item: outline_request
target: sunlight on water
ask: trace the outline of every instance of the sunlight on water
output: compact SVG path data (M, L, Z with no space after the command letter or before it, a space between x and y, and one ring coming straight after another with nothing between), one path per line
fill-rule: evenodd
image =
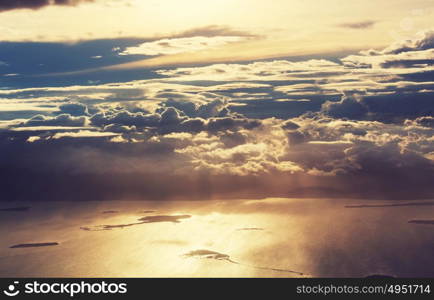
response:
M432 216L434 206L427 204L412 207L348 208L344 206L361 203L354 200L284 199L269 199L265 200L240 200L180 202L140 202L36 203L27 211L1 211L0 275L4 276L143 277L289 277L312 276L365 276L378 273L398 276L433 275L431 257L434 243L433 226L407 223L411 219L422 219ZM31 243L60 243L45 247ZM9 248L21 244L31 244L23 248Z

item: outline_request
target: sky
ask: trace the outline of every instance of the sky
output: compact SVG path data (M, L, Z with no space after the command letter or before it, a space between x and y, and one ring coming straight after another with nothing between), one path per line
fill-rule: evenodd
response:
M6 200L32 199L37 200L198 200L231 198L304 197L387 199L425 199L434 197L434 22L433 1L340 0L314 1L283 0L159 1L120 0L0 0L0 196Z

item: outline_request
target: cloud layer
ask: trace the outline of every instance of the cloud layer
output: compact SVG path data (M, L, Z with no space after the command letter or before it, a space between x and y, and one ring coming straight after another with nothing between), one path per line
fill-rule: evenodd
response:
M428 198L434 196L434 190L431 183L434 176L434 77L432 31L425 31L413 40L396 44L382 50L368 50L336 60L315 59L299 61L276 60L158 69L147 79L114 83L1 90L0 156L2 197L6 199L36 198L40 200L152 199L256 198L277 196L296 197L347 197L401 199ZM145 43L149 55L160 55L163 48L177 49L175 44L190 37L173 38L166 46L155 42Z

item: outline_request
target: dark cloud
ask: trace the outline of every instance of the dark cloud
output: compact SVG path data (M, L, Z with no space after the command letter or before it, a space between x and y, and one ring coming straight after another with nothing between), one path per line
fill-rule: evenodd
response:
M186 94L171 92L157 93L158 98L167 99L161 104L165 107L171 107L175 108L183 113L187 116L192 117L204 118L205 119L213 117L224 117L229 116L228 101L224 100L222 96L217 94L204 92L196 94ZM161 107L159 111L164 110ZM202 102L197 103L198 100Z
M174 132L188 132L195 133L203 131L215 132L228 130L247 129L251 129L261 125L259 120L251 120L242 116L229 114L225 103L219 100L215 100L205 104L197 106L190 102L189 105L178 102L168 101L154 113L138 112L131 112L125 109L120 109L96 113L90 119L91 124L98 126L104 126L106 132L113 128L115 132L125 132L132 131L136 128L147 129L163 134ZM183 112L187 112L190 116L187 115Z
M295 130L299 128L300 128L300 126L292 121L290 120L285 121L282 125L282 128L286 130Z
M0 0L0 12L9 10L20 9L39 9L51 5L57 5L74 6L81 3L88 2L92 2L95 0L11 0Z
M253 120L245 118L240 119L228 117L224 118L220 118L210 119L207 127L209 131L213 132L222 131L233 130L237 128L252 129L257 127L261 125L261 122L257 120Z
M248 152L253 130L264 131L261 127L254 127L242 132L231 133L239 124L221 120L224 124L200 137L202 143L195 146L194 135L187 136L185 140L178 139L176 135L169 139L156 133L157 140L152 139L133 143L112 143L109 137L83 140L79 138L42 140L31 143L26 142L30 133L26 132L4 133L1 139L1 194L3 199L61 200L157 199L201 199L235 197L240 198L283 196L307 197L312 196L321 197L325 196L394 199L418 199L434 196L431 181L434 175L434 164L421 154L400 148L405 141L401 142L392 136L384 145L375 143L375 135L384 140L388 136L384 128L377 133L370 127L384 125L349 123L328 127L334 120L323 118L314 123L310 119L294 120L300 128L291 127L286 129L291 136L290 141L291 146L280 160L293 161L312 174L275 171L257 174L249 161L254 160L260 153ZM177 151L190 148L200 154L201 159L209 160L209 164L221 165L223 173L215 174L207 167L198 169L188 151L182 154ZM229 174L229 163L242 169L244 164L252 169L246 174ZM356 138L353 143L332 143L350 134ZM217 150L206 150L219 140L224 145ZM271 135L266 130L258 142L267 142ZM331 141L331 144L310 144L317 139ZM293 143L292 136L296 133L303 137ZM262 157L259 163L264 164L272 158ZM284 142L277 138L267 143ZM409 137L408 133L402 132L402 139ZM405 189L396 189L396 185L405 186ZM234 152L237 147L241 147L239 152ZM213 153L222 155L213 158ZM219 122L219 118L208 122ZM175 115L174 121L180 122ZM422 151L430 151L429 147ZM250 128L243 123L244 128ZM271 148L268 152L276 151Z
M420 126L425 127L434 128L434 117L430 116L425 116L423 117L419 117L413 120L406 120L405 125L410 126Z
M344 96L340 101L336 102L330 102L332 101L327 102L322 105L322 110L329 115L338 118L361 119L365 117L368 112L368 109L362 101L361 99L357 99L354 97L348 97Z
M68 114L72 116L80 116L89 115L87 106L81 103L68 102L70 103L65 103L60 105L59 108L60 112L66 114Z
M423 118L424 116L425 123L429 123L429 119L434 113L434 109L433 92L399 93L395 92L390 94L382 95L368 95L344 96L340 101L334 102L328 101L322 105L322 111L336 118L344 118L360 120L375 120L384 122L401 123L406 119Z
M411 59L407 60L405 59L401 59L399 60L394 60L382 62L380 65L383 68L423 68L434 65L434 59Z

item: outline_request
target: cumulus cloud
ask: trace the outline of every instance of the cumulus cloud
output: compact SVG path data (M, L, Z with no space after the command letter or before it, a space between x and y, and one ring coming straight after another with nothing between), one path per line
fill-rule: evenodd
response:
M373 50L361 51L359 55L351 55L343 59L344 64L349 67L370 68L424 68L432 66L434 63L434 30L420 31L415 37L403 41L397 42L382 50Z
M328 114L334 117L341 118L346 118L359 119L364 117L368 112L368 110L361 100L356 97L349 97L343 96L341 101L335 102L330 101L326 102L322 105L322 110Z
M381 197L385 198L408 197L422 198L433 193L428 182L434 173L434 162L425 156L434 151L433 128L420 125L428 119L410 120L401 125L386 124L372 121L339 120L322 115L304 116L290 120L267 119L250 126L230 123L219 130L209 130L200 132L179 130L184 122L191 120L182 116L174 109L165 110L161 118L167 124L177 123L179 127L171 133L165 133L158 130L147 135L138 134L134 127L116 124L105 125L103 132L84 130L54 133L50 138L38 138L32 133L22 132L3 134L1 140L4 155L2 162L8 172L18 166L49 177L62 171L62 180L72 180L72 186L62 186L58 189L74 194L71 190L77 184L87 188L98 198L112 197L115 188L117 195L126 195L142 198L156 197L171 198L222 197L229 195L236 197L259 195L277 195L284 196L299 195L318 196L327 186L333 196ZM393 188L397 181L406 185L406 192ZM112 142L114 136L124 136L123 144ZM131 176L146 178L146 184L133 180ZM31 160L23 159L22 151L26 151ZM208 122L223 120L211 118ZM111 174L110 180L103 174ZM12 191L9 186L4 192Z
M101 112L94 115L90 118L90 122L95 125L99 126L103 126L112 124L141 127L140 128L157 126L161 120L161 115L157 114L146 114L142 112L138 112L134 113L127 110L120 110L112 112L111 111L105 112Z
M432 49L434 48L434 30L427 30L418 33L413 39L409 39L395 43L382 51L382 53L387 54L398 54L403 52L416 51L420 51Z
M384 53L365 55L352 55L347 57L342 60L347 67L360 68L420 68L429 67L433 65L434 57L433 49L429 49L427 50L419 51L415 51L401 52L397 54Z
M414 126L418 127L419 126L423 127L434 128L434 117L432 116L422 116L424 117L419 117L413 120L407 120L405 121L405 125L410 126Z
M114 125L105 126L104 132L85 130L53 133L50 138L38 138L29 132L4 135L1 140L4 155L2 162L8 172L18 166L49 177L62 171L62 180L72 180L72 186L63 186L58 189L70 191L77 183L87 188L98 198L112 197L115 188L117 195L127 195L141 198L158 197L169 198L224 197L230 195L237 197L259 195L291 196L295 195L318 196L328 187L328 195L339 196L396 198L409 197L420 198L432 195L433 191L429 182L434 174L434 161L425 157L434 151L433 128L420 125L425 119L405 122L404 126L371 121L340 120L322 115L311 116L307 115L287 121L270 119L259 122L260 126L246 127L226 127L220 131L182 132L165 133L157 131L147 136L137 134L133 127ZM162 119L169 123L189 121L179 115L175 109L170 109ZM126 138L122 144L112 142L114 136ZM131 176L146 178L146 184L133 180ZM405 191L394 189L397 182L406 186ZM31 160L23 159L22 151L26 151ZM103 174L111 174L110 180ZM11 191L12 187L8 187L4 192ZM132 136L137 140L131 144Z
M55 117L49 117L42 115L37 115L26 121L20 124L22 126L85 126L88 122L87 118L83 116L77 117L67 114L61 114Z
M4 105L0 134L0 159L3 196L27 199L31 195L44 195L45 199L71 198L90 199L192 199L268 197L353 197L394 199L434 197L431 181L434 176L433 102L434 88L433 66L429 62L432 56L428 33L421 38L406 43L405 47L367 51L335 61L318 59L303 61L274 60L246 63L234 63L155 70L159 77L113 84L0 90ZM218 28L207 28L202 35L192 32L176 38L232 36ZM26 109L38 107L38 112L27 112L18 119L16 110L12 115L5 110L21 102ZM30 189L22 190L22 185L29 185Z
M327 101L322 106L322 111L333 117L340 118L346 118L362 120L377 120L387 122L400 123L409 118L415 118L424 116L429 117L434 113L434 109L433 100L434 92L416 92L414 93L395 93L383 95L363 95L343 96L341 100L336 102Z
M74 116L78 116L89 115L87 106L81 103L68 102L68 103L61 104L59 107L60 112L66 114L68 114Z

